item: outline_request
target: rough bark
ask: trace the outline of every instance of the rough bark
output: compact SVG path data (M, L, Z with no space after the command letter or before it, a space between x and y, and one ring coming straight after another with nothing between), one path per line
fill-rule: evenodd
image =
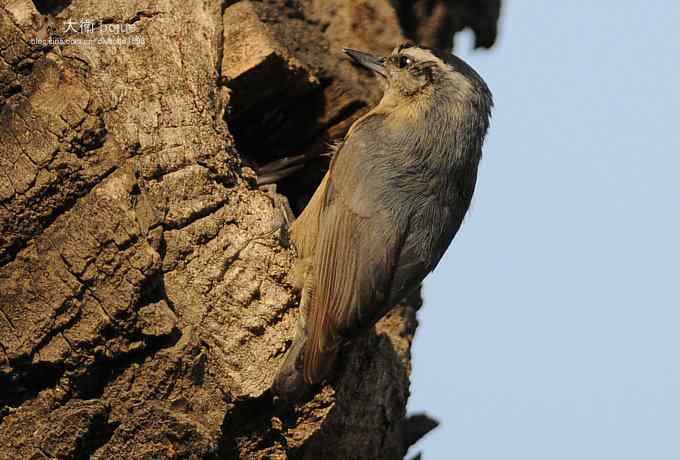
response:
M0 459L219 458L403 458L407 448L433 426L427 417L405 418L405 406L409 391L410 351L420 299L409 299L348 350L333 378L312 399L290 407L273 401L269 388L294 333L298 296L287 281L295 249L287 247L284 231L273 231L282 221L273 196L257 189L252 165L303 152L311 157L308 167L295 178L278 185L299 212L323 174L325 143L344 134L349 125L381 96L371 77L340 57L343 45L385 53L404 39L399 24L420 24L417 17L403 18L405 7L385 0L216 1L142 0L1 0L0 5ZM49 37L127 39L136 35L137 43L38 44ZM106 32L67 31L67 23L90 19L108 26ZM468 2L438 2L454 11ZM429 33L436 37L442 25L428 24ZM404 28L415 39L426 29ZM457 22L445 34L473 23Z

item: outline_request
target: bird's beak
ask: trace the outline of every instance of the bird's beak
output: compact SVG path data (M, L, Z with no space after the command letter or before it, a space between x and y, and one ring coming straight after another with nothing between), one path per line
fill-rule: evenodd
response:
M386 73L384 64L385 62L385 58L366 53L346 48L343 48L343 51L355 61L355 62L364 67L375 72L381 76L386 77Z

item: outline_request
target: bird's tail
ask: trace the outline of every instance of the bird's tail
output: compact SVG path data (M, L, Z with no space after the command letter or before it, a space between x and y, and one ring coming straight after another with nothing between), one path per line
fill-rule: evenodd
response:
M304 350L306 342L306 336L297 336L287 353L272 386L272 391L280 398L284 400L293 401L300 399L309 385L304 382Z
M311 278L308 274L303 284L300 308L301 312L296 325L296 335L292 345L286 354L272 386L273 393L283 400L294 401L302 399L310 388L325 378L333 367L338 351L337 347L327 350L320 351L318 343L308 336L306 326L307 322L308 302L311 290L310 285ZM309 270L309 265L307 265L305 270ZM310 355L305 359L306 354Z
M279 398L289 401L296 401L302 399L310 388L321 381L329 374L333 367L336 360L337 353L337 349L325 352L321 361L322 365L311 374L312 381L305 380L304 363L304 356L308 340L306 335L302 335L297 337L288 351L280 368L272 386L272 390Z

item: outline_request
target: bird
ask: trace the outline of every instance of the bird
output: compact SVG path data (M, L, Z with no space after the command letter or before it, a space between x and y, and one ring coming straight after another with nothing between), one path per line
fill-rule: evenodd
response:
M285 356L272 385L275 395L285 400L297 400L308 389L324 380L332 370L344 345L371 327L397 304L420 286L425 277L436 267L461 225L471 203L484 142L490 122L493 99L487 84L473 68L453 54L444 55L408 42L401 44L385 57L345 48L344 52L358 65L372 71L383 86L383 97L375 107L355 121L343 139L335 146L329 169L304 210L290 227L290 237L298 253L293 274L294 284L301 290L300 311L295 337Z

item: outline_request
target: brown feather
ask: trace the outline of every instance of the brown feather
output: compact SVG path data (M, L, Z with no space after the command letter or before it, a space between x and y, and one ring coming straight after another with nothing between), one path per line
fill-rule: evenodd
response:
M313 290L311 297L304 365L305 382L312 383L318 382L325 376L338 349L344 340L377 321L384 311L396 254L399 250L397 229L386 213L373 201L378 196L371 191L361 171L352 162L359 161L363 146L359 143L348 140L334 158L327 178L322 205L319 210L318 233L311 271ZM344 179L340 184L332 179L338 175ZM355 200L357 196L363 197L360 201Z
M293 225L292 236L300 257L305 260L307 281L311 287L304 341L303 378L306 383L316 383L322 380L332 368L338 351L345 340L367 329L407 294L419 286L425 276L436 266L458 229L469 206L492 103L490 92L479 76L460 60L441 61L427 50L410 47L395 50L392 56L384 60L388 84L383 99L376 107L353 124L333 159L330 168L306 209ZM401 52L422 64L414 71L398 66Z

